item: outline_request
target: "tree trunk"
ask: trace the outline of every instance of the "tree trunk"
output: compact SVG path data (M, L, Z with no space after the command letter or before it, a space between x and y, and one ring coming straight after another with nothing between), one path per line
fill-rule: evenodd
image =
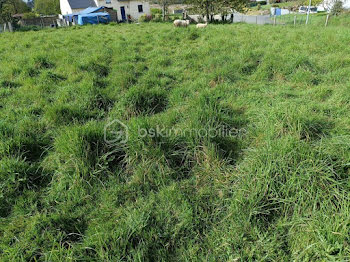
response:
M210 18L209 9L209 1L207 0L206 3L206 13L207 21L208 23Z

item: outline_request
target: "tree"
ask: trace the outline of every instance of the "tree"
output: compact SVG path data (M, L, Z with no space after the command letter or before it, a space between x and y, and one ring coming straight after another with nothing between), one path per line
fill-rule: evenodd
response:
M250 0L221 0L225 6L229 7L232 11L241 12L246 12L246 8L249 6L250 2Z
M160 5L162 8L162 13L163 21L165 21L165 18L168 11L168 6L172 4L174 4L178 2L177 0L157 0L153 2L155 2L155 3Z
M25 13L30 11L30 8L21 0L0 0L0 22L12 22L13 20L13 15L19 13Z
M210 15L212 10L213 12L213 2L219 1L217 0L188 0L185 2L191 5L192 5L194 11L197 12L198 12L206 17L208 22L210 19Z
M311 0L311 6L317 6L323 2L323 0ZM302 1L298 1L298 5L308 6L309 4L309 0L300 0Z
M245 7L247 7L250 1L251 0L187 0L187 3L193 6L194 10L195 11L200 13L204 15L207 19L207 21L212 21L215 14L221 14L224 18L227 14L232 12L235 11L240 12L244 12Z
M34 9L36 12L40 14L51 15L59 14L60 12L60 5L59 0L35 0L34 5Z

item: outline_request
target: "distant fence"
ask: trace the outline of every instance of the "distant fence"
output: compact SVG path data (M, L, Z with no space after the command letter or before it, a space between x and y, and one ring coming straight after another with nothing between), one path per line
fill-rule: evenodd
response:
M239 23L258 24L260 25L269 24L279 23L278 22L274 20L274 18L268 15L246 15L238 13L234 13L233 16L231 14L224 17L227 22ZM189 15L190 18L196 22L200 22L206 20L206 19L199 15ZM222 17L220 15L216 15L213 17L215 21L222 21Z
M52 25L56 25L57 23L58 16L51 16L49 17L38 17L25 19L21 19L18 23L22 26L33 26L48 27Z
M239 13L234 13L224 17L226 23L234 22L232 23L243 23L263 25L267 24L276 25L295 25L293 26L309 24L310 25L324 26L331 25L342 24L350 26L350 19L342 19L341 17L333 16L329 14L325 13L310 15L308 19L306 14L292 13L287 14L283 15L247 15ZM189 15L188 17L192 19L195 22L202 22L206 21L206 18L200 15ZM214 22L221 22L223 18L219 15L213 16Z
M274 21L270 16L266 15L258 15L254 16L250 15L246 15L235 13L233 17L233 23L238 23L243 22L241 23L256 24L262 25L267 24L273 24L274 22Z

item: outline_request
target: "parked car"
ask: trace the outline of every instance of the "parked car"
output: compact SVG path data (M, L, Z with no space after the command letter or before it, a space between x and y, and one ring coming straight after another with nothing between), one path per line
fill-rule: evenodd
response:
M309 6L308 8L308 6L300 6L299 9L299 13L307 13L308 11ZM311 13L317 13L317 7L313 6L310 6L310 12Z

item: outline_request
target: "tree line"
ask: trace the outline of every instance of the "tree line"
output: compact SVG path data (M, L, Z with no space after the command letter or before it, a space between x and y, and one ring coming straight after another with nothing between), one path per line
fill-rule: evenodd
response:
M12 16L17 13L23 13L30 12L30 8L21 0L0 0L0 21L1 23L5 22L12 21Z
M13 21L13 14L27 14L32 12L32 15L39 14L49 15L60 14L60 5L59 0L35 0L34 5L34 10L31 9L26 3L21 0L0 0L0 22L9 22Z
M213 21L214 14L221 14L224 21L226 16L234 11L239 12L244 12L245 8L249 6L250 0L154 0L154 2L162 6L163 14L163 18L169 5L173 4L177 4L180 2L186 4L190 6L192 12L203 15L209 21Z

